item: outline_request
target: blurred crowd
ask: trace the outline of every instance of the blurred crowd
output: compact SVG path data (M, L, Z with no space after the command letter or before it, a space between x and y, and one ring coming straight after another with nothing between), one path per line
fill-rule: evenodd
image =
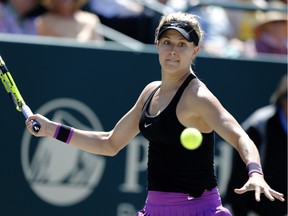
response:
M198 15L203 28L205 32L205 38L202 44L202 49L210 54L218 56L236 56L243 55L254 56L260 53L264 53L282 55L287 55L288 40L287 39L287 0L213 0L215 1L186 0L85 0L0 0L0 33L6 33L36 35L57 37L72 38L80 42L95 41L101 41L112 40L106 37L101 26L104 25L141 42L147 44L154 44L154 32L157 24L162 14L172 11L184 11Z

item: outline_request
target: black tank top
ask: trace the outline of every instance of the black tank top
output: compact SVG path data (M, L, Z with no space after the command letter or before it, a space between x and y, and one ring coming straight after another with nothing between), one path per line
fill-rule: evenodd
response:
M187 193L194 197L199 197L205 190L210 190L215 187L217 184L214 168L214 148L215 144L214 137L214 132L208 133L202 133L203 137L203 141L201 146L195 150L188 150L183 147L180 142L180 134L185 128L178 120L176 113L176 108L183 92L191 80L196 77L191 73L182 84L166 108L157 116L150 116L148 112L151 100L156 91L161 87L159 86L153 91L143 106L143 110L139 124L140 133L149 141L148 156L148 190L155 191L174 192Z

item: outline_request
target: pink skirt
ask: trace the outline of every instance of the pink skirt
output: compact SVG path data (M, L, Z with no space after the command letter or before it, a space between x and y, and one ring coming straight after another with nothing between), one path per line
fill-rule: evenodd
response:
M180 193L168 192L148 191L148 193L145 206L142 210L138 212L136 216L230 216L232 215L229 210L223 207L218 189L215 188L210 191L205 191L200 198L196 198L192 197L187 194Z

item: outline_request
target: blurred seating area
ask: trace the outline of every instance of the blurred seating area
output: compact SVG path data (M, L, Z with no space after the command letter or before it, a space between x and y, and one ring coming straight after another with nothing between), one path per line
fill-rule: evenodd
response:
M170 12L180 11L184 11L198 15L205 33L205 37L202 46L202 50L214 56L235 58L241 55L251 57L261 54L287 55L288 40L287 33L287 0L165 0L54 0L0 0L0 33L34 35L53 37L72 38L82 43L89 42L102 42L109 41L124 42L122 41L144 44L154 44L154 31L159 20L162 15Z

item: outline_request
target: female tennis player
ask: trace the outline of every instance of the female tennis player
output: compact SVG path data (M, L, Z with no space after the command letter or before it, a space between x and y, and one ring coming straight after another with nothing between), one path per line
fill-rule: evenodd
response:
M86 131L77 129L51 121L39 114L31 116L26 122L28 130L35 136L50 136L91 153L110 156L114 156L123 148L140 132L149 142L148 171L148 189L146 203L142 210L138 212L137 216L193 216L206 215L228 216L232 214L223 207L217 185L214 167L214 133L218 134L235 148L239 153L243 161L247 166L247 181L241 188L235 189L235 193L242 194L248 191L255 191L255 199L260 202L260 196L263 192L266 197L272 201L276 199L283 201L283 194L271 189L264 179L258 151L254 144L235 119L221 104L205 85L202 81L200 81L192 70L191 65L196 57L203 38L203 32L196 17L192 14L178 13L173 13L162 17L156 32L156 37L155 41L158 49L162 76L161 81L154 81L146 86L133 107L122 117L111 131ZM195 127L203 134L203 143L198 149L191 151L184 149L180 143L180 134L187 127ZM31 123L36 119L42 126L38 133L34 133L31 129Z

